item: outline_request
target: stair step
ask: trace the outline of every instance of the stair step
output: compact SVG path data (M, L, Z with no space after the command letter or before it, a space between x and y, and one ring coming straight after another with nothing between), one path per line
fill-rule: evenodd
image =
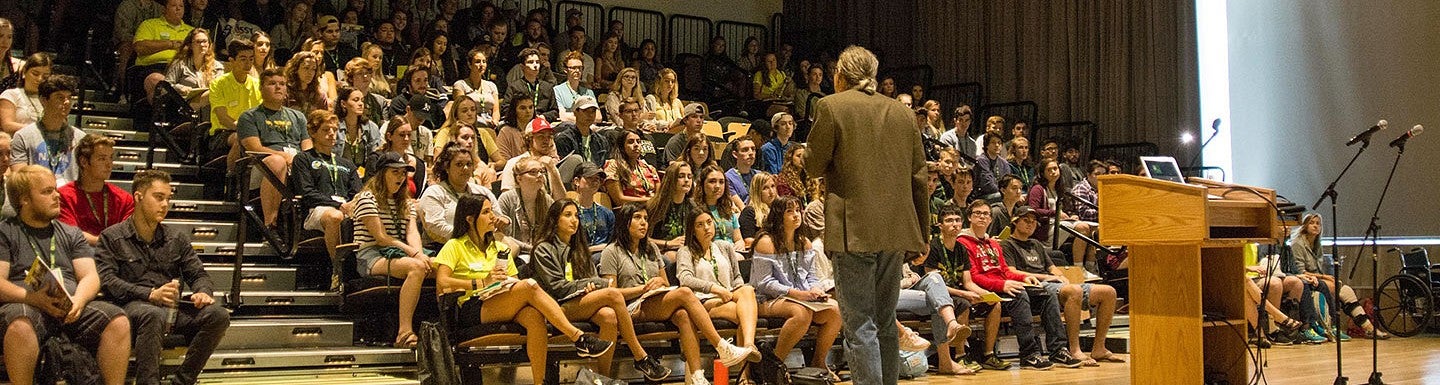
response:
M292 291L297 289L297 271L296 267L274 266L257 266L246 264L241 270L241 287L243 291ZM206 264L205 269L213 282L216 290L230 290L233 281L234 269L232 264Z
M408 349L369 347L331 347L329 348L303 348L219 350L212 354L206 365L206 372L215 371L248 370L272 368L329 367L351 367L357 365L412 365L415 361L415 351ZM178 357L166 357L163 361L163 365L180 365L183 361L183 356ZM317 381L308 383L329 383Z
M173 177L194 177L199 175L199 167L174 163L157 162L152 164L151 168L168 172ZM142 161L124 161L116 160L114 164L112 173L126 174L126 177L120 177L120 179L126 179L133 176L135 172L146 169L146 163Z
M330 347L353 347L354 333L352 322L348 321L321 319L268 318L264 319L245 319L232 321L216 350L267 349L287 348L292 349Z
M167 219L162 222L167 228L184 233L188 233L193 241L215 242L226 243L233 243L238 236L236 223L193 220L185 219Z
M120 143L128 144L145 145L148 143L148 132L139 132L127 130L117 130L93 128L81 128L86 132L106 136Z
M339 372L327 371L320 373L316 373L312 370L288 374L269 374L273 371L253 372L243 371L238 375L233 372L222 372L218 373L206 372L201 374L198 384L232 384L265 385L300 385L321 384L344 385L408 385L421 383L404 375L383 372L371 373L357 373L352 370L344 370ZM413 369L393 368L387 372L413 372Z
M204 197L204 193L205 185L197 183L184 183L171 181L171 185L173 189L174 199L200 199ZM126 191L133 191L132 186L133 180L129 179L114 179L107 181Z
M317 307L338 307L342 301L341 295L327 291L251 291L241 290L241 296L242 306L253 307L273 307L294 308ZM215 296L219 304L227 306L229 301L228 291L215 290Z
M83 130L89 131L93 129L103 130L124 131L135 132L134 124L132 119L127 117L100 116L88 115L81 117L74 115L70 115L70 123Z
M206 200L172 200L171 213L181 212L186 213L213 214L237 214L240 210L240 204L233 202L218 201ZM230 221L233 221L235 217L229 216Z
M218 257L233 258L236 251L236 244L233 242L193 242L192 247L197 253L203 257ZM260 243L245 243L245 254L247 258L252 257L271 257L275 256L274 250L267 245Z
M114 160L119 161L126 161L142 163L145 162L149 155L149 150L148 146L118 146L114 148ZM155 161L163 163L168 161L169 157L167 148L155 148Z
M118 116L130 113L130 108L128 104L109 102L99 102L87 100L84 104L75 106L75 108L89 113L112 115Z

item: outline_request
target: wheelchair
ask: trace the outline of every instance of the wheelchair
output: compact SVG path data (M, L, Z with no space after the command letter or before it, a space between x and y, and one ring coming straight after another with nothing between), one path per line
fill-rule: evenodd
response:
M1419 334L1431 326L1435 308L1435 292L1440 289L1440 264L1432 264L1428 258L1427 249L1417 248L1403 252L1398 247L1389 251L1400 254L1402 264L1400 272L1383 281L1374 295L1375 316L1377 324L1389 333L1401 337L1409 337Z

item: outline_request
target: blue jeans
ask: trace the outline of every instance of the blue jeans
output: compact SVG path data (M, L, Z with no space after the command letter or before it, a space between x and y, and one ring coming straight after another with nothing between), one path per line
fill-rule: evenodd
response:
M893 384L898 383L899 348L895 323L895 311L898 299L902 264L906 253L901 251L884 251L863 253L828 253L834 261L836 295L843 321L844 346L853 381L856 385Z
M1034 310L1040 311L1042 325L1047 335L1047 342L1052 352L1068 348L1065 329L1060 314L1058 294L1038 295L1032 296L1027 292L1012 296L1001 294L1013 299L1007 302L1002 302L1002 311L1011 318L1011 326L1015 331L1020 351L1020 356L1024 357L1042 352L1039 340L1035 333L1033 322Z
M948 325L938 310L946 306L955 306L943 280L936 271L926 274L912 287L900 290L896 309L920 315L930 315L932 343L935 347L944 342Z

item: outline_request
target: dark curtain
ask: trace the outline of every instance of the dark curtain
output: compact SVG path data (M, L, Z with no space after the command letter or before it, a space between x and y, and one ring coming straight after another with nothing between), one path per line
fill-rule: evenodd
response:
M888 1L829 0L789 0L785 2L788 41L796 42L797 50L812 55L837 52L847 44L860 44L877 52L886 68L925 64L934 67L935 84L978 82L984 86L986 103L1032 100L1038 104L1039 123L1090 120L1099 125L1099 143L1155 142L1163 152L1185 160L1190 154L1176 140L1184 129L1196 132L1198 112L1194 2L1051 0L998 1L984 0L910 0Z

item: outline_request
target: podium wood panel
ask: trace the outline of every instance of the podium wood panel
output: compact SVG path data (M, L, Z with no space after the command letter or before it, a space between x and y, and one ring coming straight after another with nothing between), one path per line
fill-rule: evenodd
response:
M1204 350L1204 338L1202 334L1201 259L1200 249L1192 246L1179 245L1175 246L1137 246L1130 248L1129 256L1131 320L1131 384L1200 384L1203 374Z

